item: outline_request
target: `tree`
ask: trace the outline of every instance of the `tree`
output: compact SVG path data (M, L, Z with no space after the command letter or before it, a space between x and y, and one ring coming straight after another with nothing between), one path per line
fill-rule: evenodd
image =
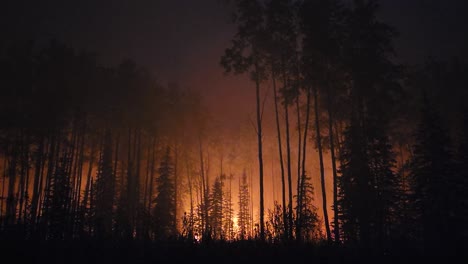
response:
M410 175L412 190L411 200L417 223L414 228L418 230L421 238L425 247L430 250L438 248L444 248L444 244L449 240L452 231L450 226L451 206L453 206L451 185L453 173L452 166L452 153L450 149L450 140L446 131L442 126L442 121L437 111L429 100L428 96L424 93L421 111L420 122L415 134L415 142L412 161L410 167Z
M300 172L301 133L300 114L299 110L300 84L298 67L297 44L297 30L295 1L270 0L266 2L265 15L265 32L268 42L263 44L263 48L266 52L268 65L271 69L271 76L273 83L275 102L275 110L280 162L282 173L282 184L284 190L284 169L281 138L281 132L279 126L276 80L280 80L282 86L279 90L282 100L285 121L286 151L286 168L288 183L288 198L287 209L292 212L293 204L291 151L290 120L289 108L296 102L298 139L298 173ZM292 239L293 227L292 215L286 213L286 200L284 196L283 201L283 217L288 217L285 226L285 233L288 239ZM298 182L301 177L298 175ZM285 190L282 195L285 196Z
M225 175L221 175L216 178L213 184L212 191L210 194L209 212L210 220L210 229L212 234L211 237L216 240L224 239L223 224L223 210L224 206L223 197L223 183L221 177L225 177Z
M383 174L392 166L388 155L374 155L382 150L383 144L374 144L387 136L387 128L395 100L399 100L394 96L399 88L398 79L399 67L390 59L393 54L392 40L395 34L394 30L386 24L379 21L376 16L378 5L376 1L364 1L356 0L346 16L346 33L343 48L344 67L348 73L350 107L349 111L350 115L341 153L341 172L339 205L345 239L358 243L364 246L368 246L376 240L375 227L377 221L378 209L375 198L382 186L377 185L377 178ZM370 165L385 163L377 173Z
M342 69L342 47L341 43L344 38L344 24L345 14L344 9L340 0L307 1L302 1L299 13L300 29L303 36L302 41L303 50L302 65L305 82L309 95L313 89L314 103L314 109L316 116L316 145L319 152L320 172L325 226L327 231L327 238L330 240L331 235L328 220L328 216L326 200L326 193L324 187L324 177L322 147L318 115L320 107L324 107L328 114L328 139L330 143L330 149L332 162L333 184L334 232L335 242L340 241L339 234L338 214L337 205L337 180L335 150L336 146L334 141L333 124L335 121L334 112L337 111L335 102L340 98L344 85L342 81L344 79L340 76ZM325 103L321 105L317 99L321 99ZM316 98L320 95L321 98Z
M176 235L176 230L174 230L175 212L174 213L175 204L173 170L173 166L170 154L170 149L168 146L158 169L159 175L157 179L157 194L154 200L155 205L153 211L155 231L155 237L158 239L166 239Z
M301 212L301 218L300 222L301 226L301 233L296 234L298 240L303 241L316 241L322 238L319 225L319 219L317 213L317 209L313 203L314 191L313 187L310 181L310 177L305 176L303 179L304 182L301 184L302 190L299 192L302 193L302 197L303 201L299 204L303 208L296 208L296 212Z
M232 41L232 47L225 50L224 54L221 58L221 64L227 72L233 72L237 74L244 73L250 71L251 78L255 83L256 113L256 129L258 149L259 178L260 198L260 236L261 240L265 240L264 225L264 198L263 169L262 116L260 92L260 87L261 83L265 78L265 58L262 48L266 40L264 26L264 8L261 2L256 0L235 0L236 8L236 12L233 17L238 26L237 33Z
M238 199L239 207L238 218L239 238L242 240L248 238L250 233L251 228L250 223L250 199L249 186L247 180L247 175L244 168L244 171L241 178L239 178L239 194Z
M110 130L106 130L103 141L100 159L98 165L98 170L96 180L95 210L96 224L96 233L99 239L105 238L112 233L113 217L113 211L115 187L115 178L113 169L112 150L112 136Z

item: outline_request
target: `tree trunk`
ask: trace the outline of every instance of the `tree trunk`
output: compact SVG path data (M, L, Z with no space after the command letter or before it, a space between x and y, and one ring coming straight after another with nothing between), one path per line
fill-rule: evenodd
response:
M292 230L293 222L292 211L293 207L292 206L293 202L292 187L291 156L290 141L289 118L289 100L286 95L284 99L285 100L284 105L285 116L286 134L287 159L287 163L288 185L289 192L288 211L288 221L289 231L288 238L292 240ZM283 81L284 89L286 89L286 74L283 68Z
M8 165L8 176L9 180L8 189L7 206L6 211L5 222L7 225L11 225L15 223L16 217L16 203L17 199L15 197L15 187L17 160L17 155L18 149L17 151L16 146L12 146L11 153L11 157ZM18 141L17 139L16 142Z
M201 136L199 136L199 147L200 163L201 187L202 187L201 194L201 198L203 202L202 213L202 234L205 235L208 230L208 199L208 188L207 184L205 180L205 167L203 153L202 143Z
M29 164L28 159L29 153L29 147L27 146L26 137L25 132L24 134L24 129L21 129L20 136L20 143L18 147L19 147L20 151L20 181L19 181L17 197L19 197L18 221L18 222L23 223L25 219L23 217L23 208L25 197L25 193L26 171L28 170Z
M2 176L2 189L0 199L0 219L4 219L3 214L5 195L6 180L8 176L7 171L8 171L7 168L6 170L8 162L7 164L8 159L5 157L3 161L3 168L4 168ZM0 220L0 226L3 225L3 224Z
M300 111L299 96L300 98L299 92L298 94L295 101L296 105L297 120L298 138L298 145L297 168L297 179L301 178L301 159L302 133L300 119ZM299 181L298 179L298 183L299 183Z
M36 155L36 159L34 171L33 191L32 195L31 208L31 221L33 225L35 225L38 212L37 213L39 198L41 190L40 186L42 166L44 157L44 146L45 140L44 136L40 136L39 143Z
M280 125L279 121L278 102L278 98L277 93L275 76L273 72L272 71L273 89L274 94L275 116L276 125L278 144L279 157L281 173L282 193L282 208L284 228L284 235L285 235L289 234L288 227L288 223L286 211L286 206L285 183L285 177L283 157L282 150L282 143Z
M255 68L256 100L256 106L257 128L258 152L259 171L260 199L260 237L261 241L265 241L264 211L264 201L263 168L263 160L262 137L262 121L260 99L260 85L258 61L255 61Z
M156 143L156 136L154 136L152 146L151 163L150 174L150 178L148 196L148 209L147 207L148 212L151 212L151 208L153 193L154 176L155 166L155 161Z
M185 152L185 158L187 178L188 186L189 190L190 204L190 208L188 224L189 230L187 230L186 229L188 238L193 238L193 229L192 231L193 223L194 203L193 197L192 180L191 168L189 164L188 158L188 154Z
M178 212L178 173L177 169L178 163L178 150L177 143L175 143L174 146L174 172L173 170L174 176L174 200L175 198L174 207L174 228L173 232L175 233L177 232L178 220L178 216L177 218Z
M322 146L321 144L320 127L319 116L317 87L314 84L314 100L315 118L316 132L317 146L319 154L320 170L321 181L322 197L322 201L324 218L324 222L326 230L327 238L328 241L331 241L331 235L328 217L327 204L326 196L325 181L324 169L323 158Z
M333 130L333 117L331 97L331 90L328 88L327 99L328 123L329 136L330 144L330 149L332 166L333 178L333 199L334 221L334 239L336 243L340 243L340 231L338 213L338 207L337 203L338 199L338 184L336 164L335 149Z
M304 188L306 176L305 166L306 162L306 151L308 131L309 124L310 118L310 89L308 86L307 90L306 101L306 117L303 137L302 144L302 170L300 176L300 180L298 180L299 184L298 195L298 207L299 211L297 214L298 221L297 228L297 235L298 239L301 239L302 227L302 219L299 217L302 217L302 212L303 198L305 188Z
M147 151L146 155L147 159L146 160L146 170L144 182L144 186L143 203L143 208L147 208L148 199L149 185L150 172L151 164L151 160L150 158L151 154L151 150L152 144L147 144Z

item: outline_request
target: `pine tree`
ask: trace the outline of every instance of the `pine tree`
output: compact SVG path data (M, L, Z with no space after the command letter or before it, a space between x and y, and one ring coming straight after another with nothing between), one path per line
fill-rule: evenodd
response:
M250 231L251 227L250 222L250 197L249 186L247 180L247 175L245 169L240 180L239 178L239 204L238 221L239 237L241 240L246 239L250 236Z
M362 178L370 179L367 154L362 146L366 146L366 143L356 124L352 123L345 132L345 140L342 147L340 160L341 159L339 183L339 192L338 205L341 229L342 233L341 237L345 241L353 243L357 243L360 239L360 228L359 224L364 224L361 218L366 217L362 215L367 213L370 208L367 204L369 196L369 186L366 181L364 185L360 183Z
M301 230L300 234L296 234L297 239L301 241L316 241L322 238L321 235L319 223L319 219L317 213L317 208L314 204L314 189L310 177L304 175L303 180L301 187L301 191L302 201L299 205L303 208L296 208L296 212L301 212L301 214L296 216L296 225L301 225L301 228L295 230ZM291 214L294 212L288 212Z
M396 172L396 163L390 142L388 137L384 135L380 135L375 138L370 148L369 161L369 166L372 177L372 182L375 191L373 192L375 209L373 213L373 239L378 242L385 242L395 237L396 233L396 228L401 219L399 213L402 209L403 195L401 175Z
M177 234L175 229L174 231L175 214L174 212L175 204L173 170L173 165L170 154L170 148L168 147L165 153L158 169L159 175L157 179L157 194L154 200L155 205L153 211L155 231L155 238L160 239L167 239Z
M420 120L415 136L416 142L414 146L413 156L410 167L410 175L412 190L411 201L416 219L413 228L418 231L425 247L432 249L439 248L445 244L451 235L450 223L449 219L452 213L450 209L452 192L451 185L453 173L452 168L452 154L450 148L450 140L446 131L442 126L442 121L437 111L429 100L428 96L424 92Z
M228 191L225 192L223 204L223 228L226 240L231 240L235 237L234 228L234 223L233 219L234 213L232 198L231 183L234 176L231 174L228 179L229 179L229 187Z
M382 226L388 210L382 207L393 194L382 195L388 191L383 183L394 177L391 172L394 165L386 138L388 131L389 118L392 112L395 101L394 92L399 88L398 79L398 66L393 63L390 57L393 53L392 40L395 33L392 28L378 20L376 14L379 6L376 1L370 0L359 1L355 0L345 19L346 31L343 48L343 57L344 65L349 74L349 100L351 104L349 122L346 129L340 155L341 164L340 170L338 207L341 227L344 236L343 240L368 247L372 245L383 236Z
M48 210L49 230L49 239L56 239L60 240L65 238L68 220L68 208L67 204L70 200L70 190L71 192L70 184L67 172L68 163L70 162L67 157L61 157L50 183L49 193L48 194L50 198L49 202L50 202Z
M224 239L223 226L223 209L224 205L223 200L223 183L220 177L226 177L223 175L216 177L216 178L213 184L212 191L210 194L210 201L209 205L210 205L209 211L210 223L210 228L212 236L211 237L216 240Z
M111 234L112 230L114 197L115 189L115 179L113 170L112 151L112 138L110 130L106 130L100 158L98 166L99 168L97 173L96 186L96 193L95 197L96 201L95 205L96 229L96 233L97 237L102 239Z
M254 0L235 0L236 11L233 15L233 19L237 26L237 33L232 41L232 47L225 50L220 62L226 72L232 72L239 74L248 72L255 83L256 113L256 129L258 152L259 178L259 191L260 201L259 205L260 215L260 239L264 240L265 236L264 229L264 178L263 155L263 141L261 99L261 83L266 79L265 58L263 47L266 41L264 23L264 6L262 1Z

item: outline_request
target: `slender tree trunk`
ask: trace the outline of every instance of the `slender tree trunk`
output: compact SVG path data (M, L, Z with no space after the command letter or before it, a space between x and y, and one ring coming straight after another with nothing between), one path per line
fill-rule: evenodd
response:
M203 153L202 143L201 136L199 136L199 146L200 164L201 180L202 188L201 193L202 191L202 196L201 198L203 202L202 213L202 229L203 227L202 234L204 234L204 236L208 229L208 189L207 184L205 181L205 167Z
M249 195L250 195L249 199L250 203L250 232L251 236L257 236L257 233L254 233L254 219L253 200L254 202L253 196L253 192L251 191L249 191ZM249 190L253 190L253 178L252 180L253 174L253 169L250 165L249 181Z
M86 183L84 191L83 199L81 204L80 217L80 225L78 229L81 233L84 232L84 225L86 213L88 209L88 202L90 198L91 192L90 194L90 190L92 183L92 175L94 163L95 155L95 144L91 142L90 157L89 165L88 170L86 177Z
M46 154L47 156L51 149L50 150L50 145L48 141L44 135L43 140L44 148L42 154L40 154L41 163L39 175L38 199L37 203L35 211L34 209L35 215L35 221L34 221L36 232L38 228L39 221L38 221L43 213L41 209L42 207L43 209L43 203L45 194L44 185L47 184L47 180L45 174L47 163L47 159Z
M80 201L81 193L82 176L83 172L84 160L85 145L86 127L86 123L85 123L82 130L80 142L80 148L79 152L78 157L77 179L74 194L74 203L73 214L76 215L78 210Z
M77 142L78 146L76 156L77 156L74 167L73 175L73 183L71 187L71 193L72 191L71 197L72 201L70 210L71 220L71 225L70 229L71 229L72 236L76 236L78 229L76 225L79 219L80 195L82 179L82 175L84 163L85 140L86 132L86 118L82 118L82 123L78 131Z
M28 160L28 152L30 152L26 150L27 146L26 147L27 143L25 137L24 129L21 129L20 136L20 146L19 144L20 151L20 181L19 181L17 197L19 197L19 201L18 220L19 223L23 223L25 219L23 217L23 207L24 203L25 191L26 171L29 163Z
M8 176L7 172L8 172L7 168L7 164L8 158L6 157L4 157L3 162L3 166L2 183L2 189L0 203L0 219L4 219L3 214L4 205L5 195L6 180ZM4 223L0 221L0 229Z
M298 142L297 149L298 147L297 166L297 171L298 187L299 185L299 180L301 177L301 160L302 134L301 124L300 113L300 105L299 103L300 95L298 92L298 94L295 101L296 105L297 120L298 138Z
M136 140L136 146L137 146L135 150L136 152L136 164L135 187L135 209L133 222L134 222L136 230L137 230L136 235L137 238L141 238L142 232L141 227L142 229L141 222L140 194L140 180L141 158L141 139L142 135L141 128L138 128L136 135L137 135Z
M288 238L292 240L292 235L293 219L292 212L293 208L292 206L293 202L292 187L292 182L291 159L290 137L289 112L289 97L288 99L286 95L284 99L285 100L284 105L285 116L286 134L287 159L287 163L288 185L289 192L288 211L288 221L289 231ZM283 79L284 89L286 89L287 83L286 74L284 71L284 66L283 68Z
M336 243L340 243L340 231L338 213L338 184L336 164L335 149L333 130L333 117L331 97L331 89L328 88L327 99L328 123L328 128L330 144L330 149L332 166L333 178L333 199L334 221L334 239Z
M17 151L16 146L12 146L11 151L11 157L8 166L8 179L9 177L8 191L7 204L5 222L7 225L11 225L15 223L16 217L16 205L15 188L17 161L17 155L18 149Z
M147 144L147 151L146 158L147 156L146 165L146 170L144 182L144 187L143 204L143 208L146 208L148 200L149 184L150 173L151 161L150 157L151 153L151 149L152 145L151 144Z
M119 130L118 129L117 134L115 141L115 155L113 167L114 177L114 181L116 186L117 186L118 180L118 173L119 155L120 139L120 135L121 131ZM124 174L121 174L120 177L119 187L120 191L117 191L117 187L115 187L116 193L119 192L120 197L123 194L121 190L124 190L122 189L123 185L123 180Z
M151 162L150 175L150 179L148 195L149 196L148 198L149 202L148 203L148 212L151 212L151 208L153 193L154 176L155 166L155 161L156 143L156 136L154 136L152 146Z
M174 191L174 200L175 198L174 207L174 229L174 233L176 233L178 225L178 216L177 218L178 212L178 172L177 168L178 164L178 154L179 156L177 144L176 142L174 145Z
M274 72L272 72L273 90L274 94L275 116L277 134L278 144L279 157L281 173L282 193L282 208L284 228L284 233L285 237L289 232L288 230L289 228L286 211L286 207L285 182L285 177L283 157L282 148L282 142L280 125L279 121L278 100L277 90L275 76Z
M258 149L259 174L260 195L260 213L259 211L260 217L260 237L261 241L265 241L264 210L264 189L263 180L264 182L263 173L263 160L262 129L262 118L261 114L260 93L260 87L259 70L258 63L256 60L255 64L255 68L256 100L257 133Z
M25 197L23 213L26 224L27 222L28 228L31 228L31 224L32 224L30 216L30 204L30 194L29 190L30 180L30 170L31 172L30 163L30 156L32 155L30 149L31 144L29 134L26 137L26 148L25 159L26 157L25 166L26 173L25 178L26 182L25 183L25 188L24 193Z
M188 155L185 151L185 158L187 178L188 185L189 191L190 203L190 207L189 220L188 224L189 230L187 230L187 235L189 238L193 238L193 229L192 231L193 226L193 222L194 204L193 196L192 181L192 176L190 167L188 159Z
M127 158L128 162L127 163L127 196L128 204L126 204L127 208L127 219L125 224L126 228L125 234L128 239L132 239L133 237L134 229L135 225L134 225L136 205L136 189L135 176L133 171L134 169L134 162L136 143L136 129L134 134L130 127L128 130L128 142L127 149L128 147ZM131 139L133 135L133 140Z
M30 196L29 192L30 178L30 172L29 157L28 160L26 167L26 174L25 193L25 199L24 210L23 215L24 213L25 218L29 218L28 221L30 221L30 213L28 216L28 210L30 210ZM29 148L28 146L28 156L30 155ZM28 226L30 223L31 222L28 222Z
M54 174L59 153L59 147L60 143L58 137L58 132L54 130L50 132L51 138L49 142L49 148L47 168L47 172L45 176L45 184L44 195L42 203L41 227L42 236L46 239L47 233L47 226L49 219L50 208L51 200L51 182Z
M326 227L327 240L331 242L331 235L328 217L327 202L326 198L325 177L324 173L323 154L321 142L320 129L319 115L318 102L318 96L317 87L314 85L313 89L314 93L314 100L315 118L316 132L317 146L319 154L320 171L321 181L322 196L322 200L324 219L325 229Z
M82 151L82 145L84 141L82 139L83 132L81 129L77 129L76 144L78 147L75 148L76 152L76 159L73 163L71 189L71 201L70 212L73 220L76 206L76 199L77 183L78 185L80 175L79 174L79 167L81 163ZM74 224L74 220L73 222L72 226Z
M297 228L297 236L299 240L303 237L301 235L302 231L302 213L303 199L305 194L304 190L306 175L305 167L306 161L306 151L308 131L309 124L310 118L310 88L308 86L306 96L306 117L303 137L302 144L302 167L301 165L302 170L300 176L300 180L298 180L300 186L298 190L298 204L297 223L298 221Z

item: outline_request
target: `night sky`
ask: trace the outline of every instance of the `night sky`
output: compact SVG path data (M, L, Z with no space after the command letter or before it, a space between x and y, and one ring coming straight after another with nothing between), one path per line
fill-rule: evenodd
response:
M217 105L232 118L237 118L235 102L243 98L243 91L249 91L252 83L246 82L246 76L225 77L219 63L219 59L234 33L236 28L230 23L230 11L224 0L215 0L127 1L123 0L105 1L10 1L2 4L1 13L3 30L8 39L29 38L44 41L55 38L64 42L77 50L83 49L97 53L102 64L117 65L123 58L131 58L141 65L148 67L162 83L175 82L186 88L201 90L215 106L220 96L226 99ZM416 63L421 62L429 56L448 58L456 55L468 58L468 36L466 26L468 22L468 2L461 0L440 1L436 0L381 0L381 17L383 21L395 27L400 34L395 43L400 62ZM247 92L247 100L253 97L253 93Z

